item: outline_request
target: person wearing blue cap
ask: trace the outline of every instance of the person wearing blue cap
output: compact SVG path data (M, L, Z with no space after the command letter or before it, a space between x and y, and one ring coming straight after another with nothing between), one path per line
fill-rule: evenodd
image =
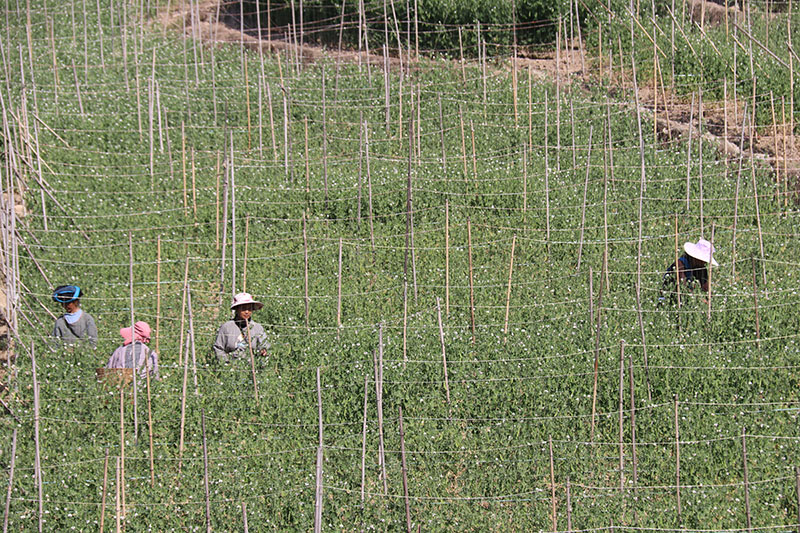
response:
M98 333L93 317L81 309L80 298L84 293L77 285L61 285L54 290L52 297L55 302L62 304L65 312L56 320L52 336L67 344L72 345L82 342L88 342L92 348L96 348Z

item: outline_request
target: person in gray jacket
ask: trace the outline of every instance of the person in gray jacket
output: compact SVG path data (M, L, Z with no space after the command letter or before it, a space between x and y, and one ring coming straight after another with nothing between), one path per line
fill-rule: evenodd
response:
M80 297L85 294L80 287L73 285L61 285L54 290L52 297L55 302L62 304L65 312L56 320L52 336L68 345L74 345L80 343L88 343L93 349L97 346L98 332L93 317L81 309Z
M214 352L219 360L226 362L233 359L249 358L251 348L253 355L266 356L269 345L264 328L258 323L251 320L253 312L262 308L263 304L257 301L248 293L239 293L233 297L231 308L234 312L234 318L222 324L218 331L213 347Z

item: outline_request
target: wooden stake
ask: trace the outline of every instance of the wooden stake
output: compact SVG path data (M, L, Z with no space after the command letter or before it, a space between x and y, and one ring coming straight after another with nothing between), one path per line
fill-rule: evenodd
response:
M566 492L567 530L568 533L572 533L572 507L571 498L570 481L567 477L566 488Z
M447 361L446 355L445 342L442 319L440 299L437 296L436 301L440 343L442 353L442 357L444 380L447 402L449 406L450 403L450 394L448 374Z
M624 502L624 489L625 485L624 468L624 380L624 353L625 341L620 339L620 352L619 375L618 414L619 436L618 449L619 447L619 463L620 485L620 495Z
M241 503L242 515L243 525L243 529L244 533L248 533L249 531L247 514L246 509L246 502L242 501Z
M512 237L511 255L509 263L509 269L507 289L506 300L506 305L504 325L504 336L505 334L504 343L507 339L510 311L510 303L512 284L512 279L514 256L516 237L516 233Z
M99 531L104 532L104 525L106 504L108 473L109 451L107 447L105 451L104 467L100 514L100 522ZM13 479L13 462L14 456L12 447L12 468L11 470L12 474L11 479ZM15 444L16 430L15 428L14 439ZM4 526L4 533L6 532L6 528Z

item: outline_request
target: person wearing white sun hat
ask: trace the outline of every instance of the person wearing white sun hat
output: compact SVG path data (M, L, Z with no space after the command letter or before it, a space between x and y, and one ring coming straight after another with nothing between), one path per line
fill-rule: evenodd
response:
M690 291L695 285L699 285L703 292L708 292L708 264L720 266L713 256L715 249L709 241L701 238L697 243L686 242L683 247L685 253L674 263L668 268L664 276L664 287L674 291L676 281L685 284Z
M219 360L226 362L232 359L248 358L251 348L254 355L266 356L269 345L264 328L258 323L252 320L252 314L263 307L262 303L253 299L250 293L243 292L234 296L230 307L234 312L233 319L223 323L219 329L213 346L213 350Z

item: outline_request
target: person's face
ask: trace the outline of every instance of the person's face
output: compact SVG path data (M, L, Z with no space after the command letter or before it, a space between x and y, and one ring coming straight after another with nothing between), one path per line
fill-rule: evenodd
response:
M254 308L254 304L244 304L236 308L236 318L243 320L249 320L252 316Z
M63 307L66 313L70 313L70 314L75 312L80 308L80 304L79 301L72 301L63 304Z

